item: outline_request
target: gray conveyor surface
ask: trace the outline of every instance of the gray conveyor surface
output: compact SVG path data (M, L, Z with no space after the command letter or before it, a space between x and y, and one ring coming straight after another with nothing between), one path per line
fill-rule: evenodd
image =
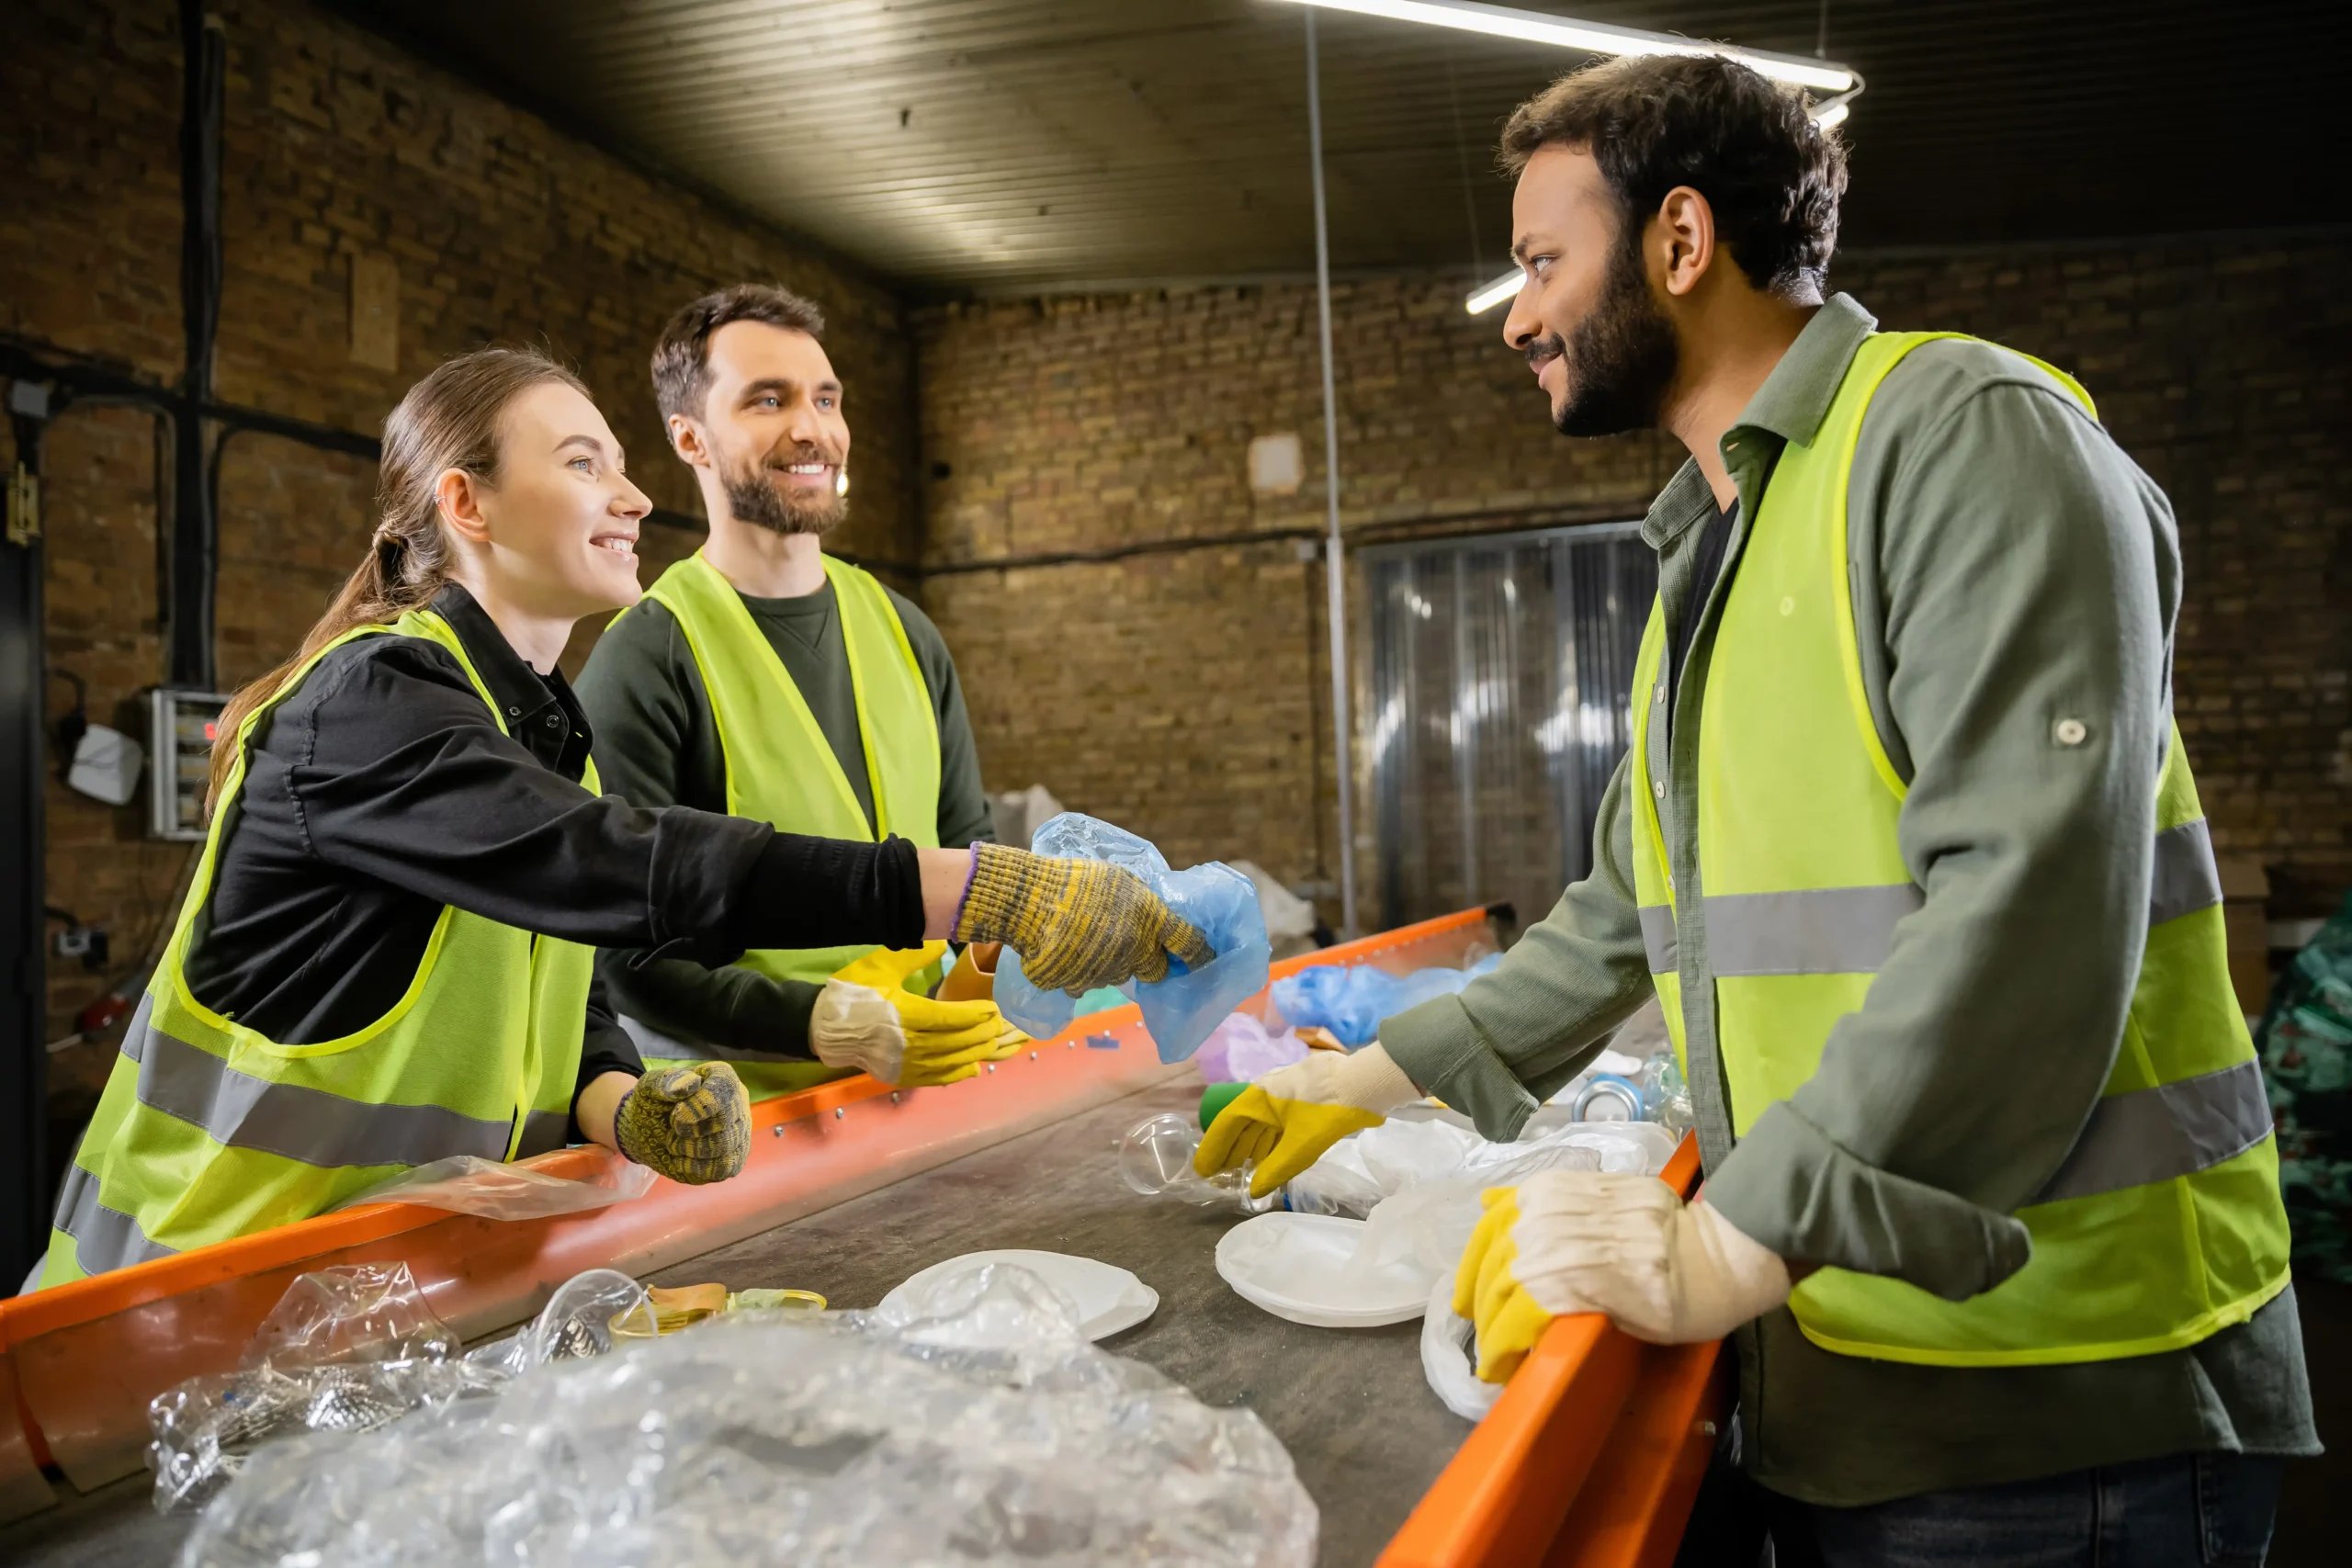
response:
M1321 1514L1322 1564L1349 1568L1372 1562L1471 1429L1429 1391L1419 1362L1419 1322L1370 1330L1325 1330L1287 1324L1242 1301L1215 1272L1214 1247L1240 1213L1135 1196L1117 1175L1115 1143L1134 1123L1159 1111L1196 1111L1200 1086L1189 1073L1176 1082L1122 1099L662 1271L648 1283L815 1289L837 1307L868 1307L917 1269L969 1251L1027 1247L1091 1257L1132 1270L1161 1296L1151 1319L1105 1342L1105 1348L1151 1365L1212 1404L1255 1409L1287 1448ZM187 1524L153 1514L143 1474L0 1529L0 1562L17 1568L156 1568L171 1561Z

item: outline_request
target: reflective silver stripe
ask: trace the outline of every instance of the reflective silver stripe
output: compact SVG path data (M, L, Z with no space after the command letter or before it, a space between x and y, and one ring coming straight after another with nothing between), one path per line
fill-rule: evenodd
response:
M1648 959L1649 969L1654 974L1674 973L1679 967L1677 933L1673 909L1667 906L1642 906L1638 909L1643 938Z
M2041 1203L2105 1193L2185 1176L2213 1167L2256 1145L2272 1132L2272 1118L2258 1060L2249 1060L2228 1068L2156 1087L2106 1097L2098 1102L2064 1165L2032 1202Z
M1894 924L1924 905L1924 894L1914 885L1903 884L1705 897L1702 908L1710 965L1717 976L1875 973L1888 955Z
M125 1033L120 1047L120 1054L135 1063L141 1059L144 1038L155 1001L152 993L143 993Z
M2222 903L2223 898L2207 819L2200 818L2156 833L2151 882L2149 919L2151 927Z
M388 1165L415 1166L449 1156L469 1155L503 1161L507 1150L512 1122L477 1119L435 1105L370 1104L310 1088L264 1079L232 1069L223 1060L151 1026L142 1031L137 1098L149 1108L198 1126L223 1145L264 1152L321 1168Z
M533 1111L526 1115L516 1152L516 1158L523 1158L567 1146L571 1118L567 1111Z
M100 1180L78 1164L70 1166L58 1200L55 1228L74 1238L75 1261L85 1274L96 1274L174 1254L175 1249L150 1241L134 1219L100 1202Z

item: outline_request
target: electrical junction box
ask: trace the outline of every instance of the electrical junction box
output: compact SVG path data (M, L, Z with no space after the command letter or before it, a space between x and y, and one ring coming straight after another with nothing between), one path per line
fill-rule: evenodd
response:
M229 699L223 694L159 687L151 694L150 837L175 840L200 840L207 835L204 808L212 746L220 715Z

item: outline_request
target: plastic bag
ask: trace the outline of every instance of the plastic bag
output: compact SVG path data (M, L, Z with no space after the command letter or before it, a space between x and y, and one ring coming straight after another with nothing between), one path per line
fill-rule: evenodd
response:
M1148 840L1080 813L1063 812L1036 829L1031 848L1038 854L1107 862L1133 871L1176 912L1202 931L1216 956L1196 973L1172 963L1170 978L1150 984L1127 981L1117 989L1141 1005L1145 1023L1164 1063L1184 1060L1239 1004L1266 986L1271 952L1255 887L1247 877L1219 863L1207 863L1176 873ZM1000 964L995 998L1005 1017L1041 1040L1062 1032L1077 1014L1078 999L1057 991L1043 992L1026 981L1018 953L1007 947Z
M1419 1348L1425 1376L1430 1388L1452 1413L1473 1421L1482 1420L1500 1396L1506 1384L1483 1382L1476 1376L1475 1324L1453 1314L1454 1270L1450 1267L1437 1275L1424 1316Z
M1264 1074L1304 1060L1311 1048L1293 1030L1272 1032L1259 1019L1246 1012L1236 1012L1220 1023L1192 1057L1205 1083L1250 1082Z
M1299 1212L1370 1215L1377 1203L1410 1189L1450 1180L1472 1183L1474 1189L1513 1184L1546 1168L1582 1168L1655 1175L1671 1156L1676 1139L1663 1128L1649 1122L1570 1123L1527 1134L1516 1143L1494 1144L1451 1120L1394 1118L1339 1141L1286 1188L1289 1206Z
M336 1211L376 1202L411 1203L499 1220L519 1220L588 1211L644 1196L657 1179L651 1168L613 1156L593 1179L562 1179L526 1168L471 1156L456 1156L416 1167L335 1204Z
M522 1371L552 1359L602 1353L613 1345L612 1323L637 1313L649 1335L653 1322L644 1290L628 1276L610 1270L591 1270L560 1286L538 1318L514 1337L461 1358L458 1335L430 1310L405 1263L338 1267L300 1276L254 1334L235 1372L188 1379L151 1401L148 1462L155 1476L153 1504L160 1513L201 1501L236 1474L260 1445L305 1433L368 1431L418 1408L435 1409L492 1392Z
M353 1568L444 1562L563 1563L578 1568L944 1563L1059 1568L1106 1562L1306 1568L1317 1553L1317 1512L1277 1438L1246 1408L1211 1408L1150 1370L1093 1348L1079 1333L1069 1304L1022 1269L997 1266L950 1278L903 1317L874 1314L730 1314L672 1337L629 1343L600 1359L525 1372L494 1394L355 1436L316 1436L268 1449L204 1511L182 1560L213 1568L320 1563Z
M1502 955L1494 953L1465 968L1432 967L1400 976L1364 965L1311 965L1273 983L1272 998L1283 1020L1292 1025L1325 1027L1352 1049L1372 1043L1384 1021L1434 997L1456 993L1499 964Z

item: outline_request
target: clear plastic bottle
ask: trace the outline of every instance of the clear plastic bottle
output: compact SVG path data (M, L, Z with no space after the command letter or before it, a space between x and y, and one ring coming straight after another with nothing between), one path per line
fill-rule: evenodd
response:
M1251 1214L1267 1212L1283 1201L1279 1192L1254 1201L1249 1196L1250 1163L1204 1179L1195 1173L1191 1163L1203 1136L1195 1122L1174 1112L1162 1112L1139 1122L1120 1141L1118 1155L1121 1175L1131 1190L1143 1196L1170 1198L1197 1206L1226 1205Z
M1691 1131L1696 1123L1690 1091L1671 1050L1653 1054L1645 1063L1639 1082L1644 1107L1643 1119L1660 1124L1679 1137Z

